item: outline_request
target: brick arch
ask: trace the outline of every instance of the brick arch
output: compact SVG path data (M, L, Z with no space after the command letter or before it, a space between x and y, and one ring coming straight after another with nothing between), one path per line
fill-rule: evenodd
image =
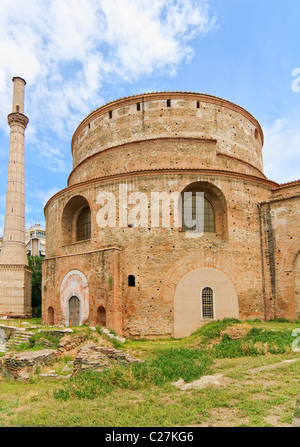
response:
M66 203L62 212L61 226L62 240L63 245L73 244L71 243L77 242L78 237L77 224L81 214L83 211L88 209L90 213L91 211L90 203L85 196L79 195L75 195Z
M205 323L215 320L222 320L225 318L239 318L239 306L237 293L235 287L229 277L219 270L207 267L194 270L185 275L179 282L176 288L174 299L174 313L173 334L175 338L185 337L190 335ZM210 290L211 307L208 315L206 311L207 299L203 295L203 290Z
M178 284L182 278L192 271L202 268L212 268L223 272L233 283L238 293L246 292L246 286L243 280L242 275L238 268L233 264L232 259L227 256L220 254L209 253L201 251L191 253L184 257L172 266L172 268L166 272L162 285L162 299L163 301L172 305L174 300L175 291Z
M87 278L85 276L81 271L77 270L70 270L65 276L61 284L60 293L60 303L62 315L66 325L69 326L69 301L74 295L78 298L80 305L80 325L88 318L89 314L89 290Z
M228 219L227 202L224 194L222 190L214 183L210 181L206 180L199 180L187 183L185 187L181 192L181 197L182 205L184 205L185 193L197 193L195 192L203 193L204 197L209 203L213 210L214 216L214 220L215 232L222 238L228 238ZM181 206L178 212L182 213L183 209L183 206Z

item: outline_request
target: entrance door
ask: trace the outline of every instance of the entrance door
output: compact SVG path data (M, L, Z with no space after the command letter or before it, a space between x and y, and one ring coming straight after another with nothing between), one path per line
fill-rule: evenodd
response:
M79 297L74 296L70 298L69 303L69 322L70 326L79 326L80 324L80 302L78 298Z

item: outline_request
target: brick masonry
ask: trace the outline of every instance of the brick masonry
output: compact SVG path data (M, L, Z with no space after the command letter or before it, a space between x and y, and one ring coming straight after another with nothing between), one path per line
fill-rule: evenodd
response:
M262 157L263 134L260 126L253 116L239 106L212 96L192 93L151 93L114 101L92 112L78 127L72 139L73 169L69 177L67 188L59 192L48 201L45 208L47 231L47 252L43 267L43 319L46 323L52 314L55 324L68 324L68 301L73 292L80 301L80 323L99 324L99 309L105 309L107 326L121 335L132 337L165 337L189 335L195 328L192 324L192 316L199 312L199 327L204 323L200 314L200 287L204 284L219 292L215 299L215 317L231 316L246 319L283 317L294 320L300 317L300 269L299 210L300 182L280 185L264 177ZM144 193L150 206L152 192L173 194L195 183L211 202L215 213L215 233L203 233L202 237L189 237L176 226L175 210L171 207L170 226L153 228L150 209L144 226L129 227L133 205L127 204L128 220L125 225L119 219L119 196L125 185L129 194L138 191ZM116 199L116 226L112 228L99 228L97 217L100 206L99 193L112 193ZM77 243L73 232L79 212L87 204L91 211L91 238ZM128 287L128 275L135 276L135 287Z

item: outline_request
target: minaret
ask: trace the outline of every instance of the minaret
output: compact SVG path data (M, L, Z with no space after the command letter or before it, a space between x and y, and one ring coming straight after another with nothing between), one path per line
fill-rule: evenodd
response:
M8 115L8 123L10 127L10 137L9 158L7 180L6 203L2 250L0 256L0 314L27 316L31 313L31 271L28 266L25 243L25 171L24 167L25 149L25 130L29 120L24 114L24 93L26 82L21 77L13 77L13 96L12 113Z

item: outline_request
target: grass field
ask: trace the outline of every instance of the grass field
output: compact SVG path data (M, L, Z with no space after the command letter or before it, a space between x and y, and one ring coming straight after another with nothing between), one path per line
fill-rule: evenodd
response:
M300 325L286 322L240 322L232 320L221 322L215 322L205 326L188 338L178 340L142 341L127 341L121 348L139 358L144 359L143 363L125 367L117 367L102 373L90 373L80 374L69 379L41 378L37 373L27 382L15 382L8 380L0 381L0 426L45 426L50 427L69 426L144 427L291 427L300 386L300 353L292 350L293 337L291 332ZM181 390L171 384L181 378L190 383L204 376L219 374L221 378L219 386L212 385L202 389ZM63 372L66 359L52 366L53 370Z

